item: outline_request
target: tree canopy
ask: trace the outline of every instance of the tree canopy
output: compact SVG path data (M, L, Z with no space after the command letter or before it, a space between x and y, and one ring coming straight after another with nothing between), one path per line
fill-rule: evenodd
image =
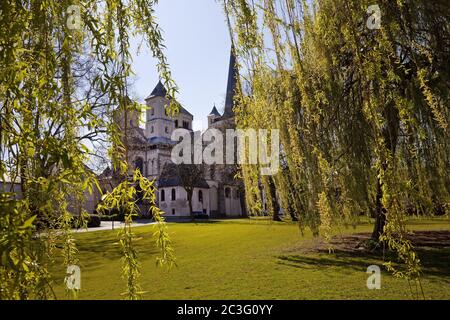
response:
M366 0L252 0L226 1L221 2L227 15L242 73L237 111L237 126L280 129L283 169L274 178L277 192L284 208L292 208L298 215L300 227L310 227L314 234L322 233L327 238L333 224L351 224L362 214L377 217L372 239L381 240L397 253L406 266L403 270L395 269L396 275L416 279L420 273L420 261L407 238L404 220L407 213L430 214L437 211L448 212L450 203L450 156L449 133L450 71L448 64L450 57L450 7L446 1L406 0L379 0L376 9ZM260 208L258 184L261 179L257 168L243 165L242 172L245 181L247 203L256 214ZM270 185L262 184L266 194L270 194Z
M131 36L140 36L158 62L157 68L171 96L175 95L177 89L172 79L164 53L161 33L155 17L154 8L158 1L150 0L61 1L8 0L0 2L0 129L1 146L0 172L3 188L0 200L1 211L0 220L0 299L48 298L52 296L48 264L53 257L56 244L62 242L65 266L77 263L75 241L70 232L72 217L68 209L68 198L73 197L82 203L84 193L98 187L95 176L85 165L91 152L92 142L101 134L109 146L109 156L116 171L128 177L126 138L114 120L117 113L127 115L141 106L128 98L128 79L132 73L129 40ZM136 212L132 198L138 183L146 198L154 205L153 185L137 172L104 199L104 206L119 207L125 202L127 226ZM126 298L139 298L137 278L140 269L132 245L133 235L129 226L119 235L124 257L123 272L127 282ZM171 256L170 245L159 210L152 210L159 225L155 240L164 252L160 261L170 263ZM38 219L45 230L36 238L36 223ZM17 197L14 184L20 184L22 197ZM168 110L176 112L177 107L172 105Z

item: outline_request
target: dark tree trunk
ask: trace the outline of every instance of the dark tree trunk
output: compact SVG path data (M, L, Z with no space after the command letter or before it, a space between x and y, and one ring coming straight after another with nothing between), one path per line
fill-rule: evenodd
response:
M192 191L188 191L187 194L189 209L190 215L193 219L194 217L193 213L192 198L193 193Z
M386 224L386 211L382 203L383 192L382 189L382 184L378 178L377 183L376 205L375 222L373 232L371 237L372 239L373 240L378 242L383 232L385 224Z
M384 115L386 123L386 127L383 131L383 138L386 148L390 154L392 158L395 158L396 149L398 137L399 125L399 119L398 110L396 106L393 102L387 103L384 111ZM382 203L383 193L383 186L381 181L377 179L376 209L375 223L372 235L372 239L379 242L380 237L383 233L386 222L386 208L384 208ZM388 167L386 160L381 164L381 169L385 174ZM378 172L379 175L382 172Z
M293 195L291 194L289 194L287 199L288 203L286 210L287 210L289 215L290 215L292 221L298 221L298 217L294 209L293 204Z
M292 221L298 221L298 218L292 206L291 205L290 203L287 209L288 213L290 216Z
M242 211L242 216L244 217L248 217L247 210L245 195L245 190L243 186L241 184L239 187L239 194L240 192L239 199Z
M276 188L273 180L270 176L268 179L269 181L270 195L272 204L273 216L273 221L282 221L282 220L279 214L280 208L276 195Z

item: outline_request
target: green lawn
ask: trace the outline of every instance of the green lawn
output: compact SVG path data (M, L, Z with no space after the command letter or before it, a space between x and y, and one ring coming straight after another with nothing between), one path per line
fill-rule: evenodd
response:
M138 227L134 229L138 239L136 243L142 265L141 283L147 299L407 299L411 297L408 283L404 280L394 278L382 268L382 290L370 290L366 289L366 266L383 263L379 258L338 254L316 253L303 253L297 249L313 241L310 233L301 236L297 225L288 223L275 223L259 220L230 220L207 223L169 223L169 229L174 245L178 266L170 271L155 266L156 249L152 238L153 226ZM89 233L77 234L82 281L81 299L120 299L125 283L121 276L120 250L117 240L117 231L100 231ZM450 299L450 247L437 249L429 248L421 250L424 266L423 286L427 299ZM450 230L449 219L411 221L411 228L417 230ZM59 298L65 298L63 286L64 268L57 263L54 267L55 281L55 290ZM361 224L355 229L343 229L342 233L369 232L372 225Z

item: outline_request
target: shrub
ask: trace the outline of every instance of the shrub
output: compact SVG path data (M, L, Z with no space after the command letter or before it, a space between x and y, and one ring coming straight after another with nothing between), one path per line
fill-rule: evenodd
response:
M209 219L209 215L205 213L201 212L194 212L194 219Z
M89 217L89 219L87 225L88 228L93 228L100 227L101 223L101 220L99 215L90 214Z
M116 209L112 209L114 210L103 210L99 215L101 221L122 221L122 223L125 219L125 216L123 212ZM97 213L97 211L94 212Z
M89 228L93 228L100 227L101 223L101 220L99 215L93 214L89 214L89 218L87 220L87 227ZM71 227L74 228L83 228L83 224L80 220L80 217L76 216L74 216L71 221Z

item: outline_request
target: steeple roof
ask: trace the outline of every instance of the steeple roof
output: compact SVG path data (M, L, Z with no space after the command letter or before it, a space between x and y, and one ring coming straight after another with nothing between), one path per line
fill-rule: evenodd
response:
M209 115L221 116L217 109L215 105L214 106L212 110Z
M233 117L234 115L233 109L234 105L234 99L236 91L237 85L237 79L239 75L236 63L236 59L234 46L231 47L229 66L228 77L226 96L223 118L229 117Z
M151 93L146 99L150 99L149 98L158 96L161 97L166 97L167 93L167 91L163 84L162 83L160 79L158 83L155 87Z
M145 100L147 100L156 97L161 97L168 98L169 100L173 99L171 97L167 97L167 91L161 81L160 80L151 93ZM193 115L183 107L180 104L179 108L179 112L191 116L189 117L193 117Z

